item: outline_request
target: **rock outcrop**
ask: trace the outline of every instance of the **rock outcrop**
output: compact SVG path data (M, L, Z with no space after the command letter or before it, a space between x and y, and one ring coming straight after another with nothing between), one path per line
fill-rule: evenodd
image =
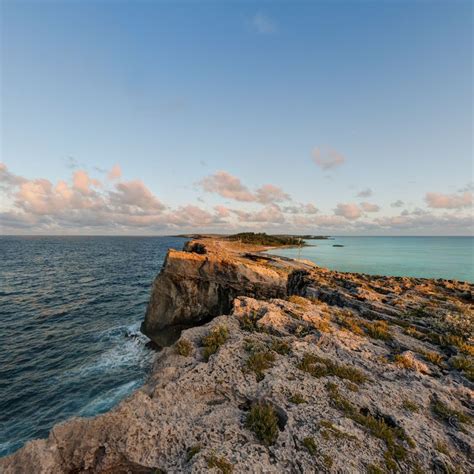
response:
M377 277L329 271L308 263L266 258L255 253L256 248L227 248L227 243L205 242L206 253L171 252L156 285L147 315L149 327L156 329L205 320L207 310L227 312L205 324L183 330L177 342L159 352L148 383L108 413L91 419L74 419L53 428L48 439L32 441L13 455L0 460L0 473L42 473L261 472L270 473L293 472L371 473L388 472L474 472L472 415L473 375L473 331L472 284L426 279ZM257 289L259 278L270 287L271 275L275 278L276 299ZM175 292L177 307L158 300L169 289ZM219 306L219 295L228 290L233 306ZM260 292L254 297L236 295L233 291ZM215 246L223 245L221 260ZM193 284L182 281L190 275ZM195 301L197 312L191 310Z
M209 238L189 242L182 251L169 250L162 269L153 284L151 296L142 328L142 332L160 345L167 345L178 337L181 329L208 321L217 315L230 314L235 297L244 295L262 299L285 297L288 274L294 268L312 268L310 263L290 263L278 257L263 256L250 251L255 247L245 246L246 252L241 252L239 244Z

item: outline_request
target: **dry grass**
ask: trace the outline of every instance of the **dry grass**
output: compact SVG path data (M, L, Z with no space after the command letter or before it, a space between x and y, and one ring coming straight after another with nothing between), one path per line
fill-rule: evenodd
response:
M392 335L391 335L389 326L387 322L383 320L380 320L372 322L368 322L362 323L368 335L373 338L382 340L386 341L392 339Z
M438 366L443 367L444 363L444 357L440 354L434 351L424 351L426 352L422 352L423 357L428 361Z
M292 295L287 298L287 300L290 302L299 306L301 306L305 308L312 303L307 299L301 296L296 295Z
M414 359L408 355L404 354L397 354L394 358L394 362L398 367L403 368L409 370L416 370L416 364Z

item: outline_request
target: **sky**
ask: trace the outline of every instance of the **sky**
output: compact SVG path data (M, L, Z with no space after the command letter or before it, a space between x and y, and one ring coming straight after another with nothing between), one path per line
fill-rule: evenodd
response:
M469 1L161 1L21 1L3 0L0 4L1 53L0 136L0 234L61 234L154 235L190 232L222 232L255 231L341 235L473 235L473 171L473 4Z

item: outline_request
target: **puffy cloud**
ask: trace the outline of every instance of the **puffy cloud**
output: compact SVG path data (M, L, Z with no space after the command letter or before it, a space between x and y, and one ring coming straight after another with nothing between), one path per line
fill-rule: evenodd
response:
M3 191L9 192L13 188L27 181L25 178L15 175L9 171L4 163L0 163L0 189L5 190Z
M429 207L433 208L444 209L459 209L469 207L471 207L473 203L473 193L468 191L464 191L466 192L455 194L446 194L431 192L426 194L425 199Z
M223 197L243 202L250 202L255 200L254 195L249 191L247 187L242 184L239 178L235 177L224 171L220 171L203 179L199 183L205 191L209 192L216 193Z
M280 188L271 184L266 184L257 189L255 192L251 192L247 186L243 185L240 179L224 171L220 171L203 179L198 183L205 191L215 193L223 197L242 202L257 202L263 204L268 204L278 202L286 201L292 198Z
M318 208L313 204L312 203L308 203L306 204L302 204L287 206L284 207L284 211L285 213L296 214L315 214L319 212Z
M380 208L378 205L371 203L365 202L361 202L360 207L366 212L377 212L381 209Z
M312 152L312 158L315 164L322 168L324 170L328 170L339 166L343 164L345 160L344 156L337 152L333 150L329 150L327 153L323 154L319 148L314 148Z
M403 206L404 205L404 201L400 200L397 200L393 202L389 205L394 208L399 208Z
M286 219L280 207L276 204L271 204L266 206L261 210L252 212L237 210L232 210L238 217L240 222L248 222L271 223L284 223Z
M369 188L365 188L367 189L362 190L356 194L356 198L357 197L363 198L372 196L373 193L371 189Z
M362 216L362 211L357 204L351 203L339 203L334 210L335 215L344 217L349 220L356 220Z
M133 180L135 181L124 182L116 184L115 187L116 191L110 192L110 201L112 205L123 211L129 212L134 209L144 212L159 212L165 209L165 205L160 202L140 180Z
M86 171L82 170L78 170L74 172L73 179L73 187L78 191L85 195L89 195L93 192L92 187L100 187L101 183L97 180L90 177Z
M270 184L266 184L257 190L255 194L256 201L257 201L263 204L267 204L276 202L280 202L290 200L290 196L286 193L280 188L276 186Z
M258 11L250 20L250 25L256 33L267 35L276 33L278 28L276 22L268 16Z
M109 174L107 176L109 180L115 180L119 179L122 175L122 171L120 166L117 164L115 164L108 173Z

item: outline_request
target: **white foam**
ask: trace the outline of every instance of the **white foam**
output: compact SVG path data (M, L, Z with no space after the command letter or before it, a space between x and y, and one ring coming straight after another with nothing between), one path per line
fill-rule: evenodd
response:
M92 400L84 407L79 412L79 416L94 416L99 413L109 410L113 406L139 386L141 382L137 380L138 381L132 381L110 390Z

